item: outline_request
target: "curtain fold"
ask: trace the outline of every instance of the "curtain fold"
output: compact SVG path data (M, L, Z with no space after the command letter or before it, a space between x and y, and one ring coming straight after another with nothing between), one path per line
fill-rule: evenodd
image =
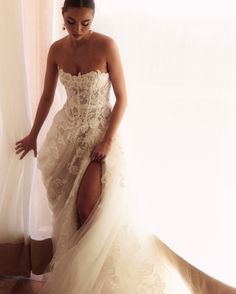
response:
M32 113L27 89L26 74L26 70L24 58L24 49L22 25L21 3L19 1L13 4L2 0L0 5L1 23L1 35L4 41L1 45L1 58L0 84L1 106L2 126L1 149L1 182L0 205L1 209L0 218L0 242L15 242L27 239L29 234L28 221L28 215L30 194L33 174L33 159L28 157L25 161L20 162L14 154L14 144L19 138L23 137L30 127L32 120ZM6 23L10 16L12 19L11 25L6 27L3 23Z
M28 7L24 1L1 1L0 5L1 27L0 31L4 42L1 46L0 53L0 63L1 67L0 76L0 89L1 131L1 165L0 208L0 271L1 275L24 275L29 276L32 269L35 273L42 274L46 268L52 254L52 249L51 240L46 238L49 234L47 229L44 237L39 238L40 226L33 226L35 218L39 218L39 213L36 209L35 200L39 201L41 207L43 202L40 197L40 192L35 189L38 180L35 159L32 152L28 153L24 159L20 161L14 150L16 141L20 140L28 134L32 125L32 118L35 112L32 91L40 92L42 87L36 87L36 83L31 87L31 80L27 74L27 69L33 69L28 66L29 60L27 54L28 45L26 46L27 29L30 25L29 19L24 18L25 7ZM37 231L35 241L29 237ZM33 252L45 252L40 257ZM4 25L11 20L11 25ZM31 38L27 44L32 44ZM43 71L43 69L40 64L40 70ZM32 9L27 16L31 15ZM33 59L39 62L38 58ZM46 208L46 200L44 207ZM45 217L45 210L43 214Z
M236 141L234 134L236 104L235 99L236 55L235 20L218 16L194 15L194 17L179 15L172 16L164 14L169 8L160 1L150 1L149 6L143 3L107 0L98 0L93 30L112 36L117 42L120 50L127 83L129 106L121 126L133 181L131 184L143 219L151 224L153 231L185 260L211 276L236 287L234 265L236 261L235 247L236 240L232 233L236 219L234 212L236 189L234 167L236 163L235 149ZM47 271L47 265L52 256L52 233L51 216L40 174L36 167L33 152L28 153L21 162L14 149L15 142L27 135L31 128L43 87L47 53L51 43L65 35L61 29L63 22L61 15L62 1L17 0L9 1L0 1L0 31L2 38L0 50L0 152L1 163L0 174L0 275L29 275L32 270L36 275ZM56 112L60 109L66 98L62 85L58 83L53 105L37 139L40 146ZM206 283L204 274L199 274ZM110 98L115 99L113 92Z

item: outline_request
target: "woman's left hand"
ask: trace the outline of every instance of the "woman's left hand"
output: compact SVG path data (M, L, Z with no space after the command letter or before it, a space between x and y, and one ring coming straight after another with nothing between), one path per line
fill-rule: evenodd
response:
M92 161L96 161L103 162L105 159L110 150L111 146L111 143L104 141L106 142L102 142L97 145L96 146L92 152L91 155L91 159Z

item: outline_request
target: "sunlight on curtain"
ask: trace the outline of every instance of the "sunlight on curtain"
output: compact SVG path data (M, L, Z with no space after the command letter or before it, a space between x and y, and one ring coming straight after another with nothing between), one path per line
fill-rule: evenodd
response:
M28 215L30 195L34 165L32 158L28 157L24 162L20 162L14 154L14 145L17 140L24 136L31 123L32 115L26 83L23 44L21 23L22 19L20 1L12 5L5 1L0 3L0 31L5 46L1 45L0 63L1 67L0 76L0 109L2 125L1 128L1 176L0 199L0 243L4 242L19 241L23 239L27 240L29 233L28 224L29 220ZM9 15L11 15L11 25L5 26Z
M235 4L232 0L224 1L201 0L197 2L184 0L178 1L128 1L96 0L97 8L93 26L94 30L111 36L118 42L126 78L129 106L121 126L129 165L131 187L144 222L152 226L152 230L169 246L185 259L202 270L224 282L235 286L236 239L233 233L236 217L233 209L236 203L235 166L236 162L235 115L236 37ZM13 153L15 141L24 137L30 129L42 90L48 49L51 43L66 34L61 29L63 22L61 15L61 8L63 1L38 1L23 0L0 3L1 35L10 43L6 50L1 49L1 77L0 81L1 145L1 211L5 210L3 203L9 205L7 224L12 214L18 215L21 220L14 228L15 234L5 225L6 234L1 233L5 223L0 221L1 231L0 239L16 238L18 232L22 233L22 214L17 208L19 201L23 201L26 209L30 199L30 214L25 213L26 231L34 238L40 240L51 236L51 217L39 172L35 166L35 159L32 152L21 163ZM59 82L51 110L38 139L38 149L41 144L56 112L60 109L66 99L64 90ZM5 26L7 14L1 13L7 9L12 16L11 25ZM11 51L17 46L18 55ZM21 18L23 22L23 31L21 31ZM20 37L24 35L24 45ZM26 68L23 74L24 68L24 55ZM10 185L12 181L19 184Z

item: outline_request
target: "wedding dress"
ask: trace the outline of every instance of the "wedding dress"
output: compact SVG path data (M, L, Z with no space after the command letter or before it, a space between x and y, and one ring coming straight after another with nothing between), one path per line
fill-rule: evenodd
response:
M52 124L38 153L37 165L41 172L43 182L47 190L48 202L53 214L53 239L54 255L50 265L50 270L44 286L40 293L51 294L169 294L177 294L192 293L177 269L166 256L158 238L153 236L148 230L138 224L130 204L125 172L125 157L118 131L115 137L110 151L102 165L102 192L98 201L82 227L78 220L76 209L76 198L81 179L90 161L90 154L94 147L102 140L108 126L112 108L109 98L111 85L109 74L98 70L76 75L65 72L59 67L59 77L66 90L67 99L61 110L54 116Z

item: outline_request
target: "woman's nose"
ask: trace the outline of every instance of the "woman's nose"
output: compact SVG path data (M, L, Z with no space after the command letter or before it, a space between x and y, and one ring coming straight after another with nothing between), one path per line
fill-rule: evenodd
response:
M77 24L76 26L75 24L75 29L77 33L78 33L82 32L82 25L81 24Z

